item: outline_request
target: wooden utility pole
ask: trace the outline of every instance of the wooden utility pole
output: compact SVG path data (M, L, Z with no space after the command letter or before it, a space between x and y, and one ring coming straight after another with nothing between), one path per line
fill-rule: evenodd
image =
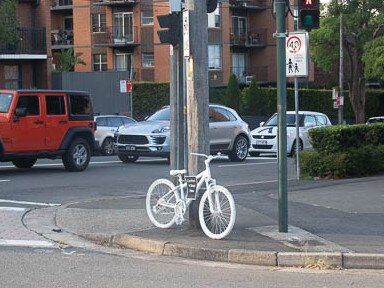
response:
M208 37L207 8L206 0L186 0L185 5L185 10L189 11L189 56L187 59L187 65L186 69L187 75L187 122L188 144L188 170L190 175L195 175L199 172L204 169L204 158L189 155L192 152L209 154L209 99L208 76ZM198 206L200 201L193 201L189 209L189 221L191 226L195 227L199 227L198 212Z

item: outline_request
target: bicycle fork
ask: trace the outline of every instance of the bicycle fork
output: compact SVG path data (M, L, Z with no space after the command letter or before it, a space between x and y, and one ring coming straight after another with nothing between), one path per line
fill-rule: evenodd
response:
M208 200L210 212L211 214L220 213L221 213L221 208L219 196L219 193L212 189L216 186L216 180L212 179L209 182L208 186L207 184L208 190L207 188L208 196Z

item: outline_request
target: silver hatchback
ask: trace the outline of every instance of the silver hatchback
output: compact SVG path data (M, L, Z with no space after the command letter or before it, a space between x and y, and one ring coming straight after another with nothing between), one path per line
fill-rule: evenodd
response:
M141 156L161 157L170 158L170 107L166 106L161 109L144 121L132 125L120 127L116 132L114 137L115 149L120 160L124 162L134 162ZM215 153L220 152L227 155L231 161L244 161L247 157L250 144L250 131L247 123L242 120L235 110L222 105L210 104L209 109L210 152Z

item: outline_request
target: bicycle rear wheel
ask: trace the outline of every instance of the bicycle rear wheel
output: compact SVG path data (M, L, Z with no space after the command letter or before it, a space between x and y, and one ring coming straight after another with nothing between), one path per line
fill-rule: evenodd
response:
M210 189L210 191L207 190L203 195L199 207L199 218L202 229L207 236L213 239L221 239L227 236L231 231L234 225L236 217L236 211L235 204L233 198L231 194L226 188L222 186L216 185Z
M148 190L146 198L146 209L148 216L150 220L156 227L163 228L169 228L174 224L175 220L175 208L176 200L175 193L171 191L175 188L174 184L170 181L166 179L156 179L151 185Z

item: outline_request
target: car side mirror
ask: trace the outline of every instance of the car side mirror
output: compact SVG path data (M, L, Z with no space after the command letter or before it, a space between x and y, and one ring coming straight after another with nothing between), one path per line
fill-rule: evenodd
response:
M27 108L23 107L24 108L16 108L15 113L16 116L21 117L25 117L27 114Z
M266 122L260 122L259 126L262 127L265 123Z

